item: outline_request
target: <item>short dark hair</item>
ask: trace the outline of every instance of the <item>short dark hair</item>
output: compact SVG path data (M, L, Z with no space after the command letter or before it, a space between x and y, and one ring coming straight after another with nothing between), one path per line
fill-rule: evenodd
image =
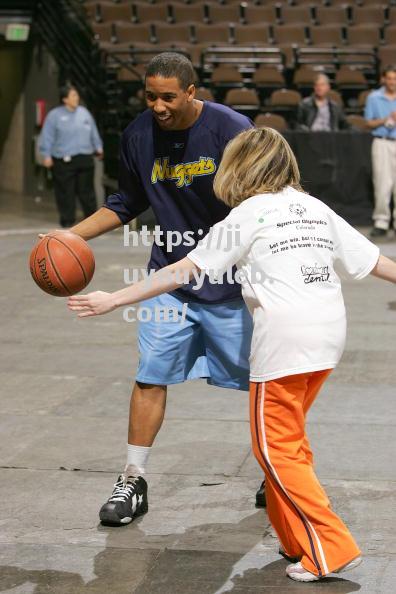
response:
M382 76L387 76L385 75L389 72L393 72L396 73L396 64L389 64L384 67L382 71Z
M145 77L160 76L164 78L177 78L182 89L187 90L190 85L195 84L196 76L193 66L190 60L182 54L174 52L162 52L152 58L147 67Z
M60 87L59 92L59 97L60 103L63 103L63 99L67 98L70 92L70 91L74 90L78 93L79 93L77 88L72 84L73 83L67 82Z

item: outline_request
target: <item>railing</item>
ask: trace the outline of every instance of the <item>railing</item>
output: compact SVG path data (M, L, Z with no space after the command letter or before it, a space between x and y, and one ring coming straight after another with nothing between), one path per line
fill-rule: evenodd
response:
M206 48L202 53L201 61L202 69L204 69L209 65L211 66L220 64L235 65L245 65L256 66L264 64L267 65L285 67L285 57L282 51L278 48L263 46L253 46L214 46Z
M99 53L96 49L91 32L85 20L80 2L73 0L38 0L36 7L36 25L39 35L54 57L60 69L60 82L70 80L78 86L87 103L88 107L95 111L105 100L103 89L103 76L100 68Z
M108 52L102 50L101 55L101 63L107 68L116 68L121 67L125 68L135 75L140 76L140 72L136 70L136 66L143 65L147 65L151 59L161 51L165 51L163 47L159 50L155 45L152 49L131 48ZM170 46L168 51L177 52L190 58L188 51L174 46Z
M335 46L333 47L317 47L303 48L293 47L294 59L297 68L303 65L315 65L319 64L324 67L332 67L336 70L341 66L345 65L366 71L366 74L372 74L374 83L379 79L379 61L376 49L350 48L340 48Z

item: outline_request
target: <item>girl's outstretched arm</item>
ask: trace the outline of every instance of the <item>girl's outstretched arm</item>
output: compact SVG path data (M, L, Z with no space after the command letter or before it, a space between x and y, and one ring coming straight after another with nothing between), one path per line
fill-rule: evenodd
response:
M149 275L147 279L113 293L98 291L83 295L75 295L68 298L68 306L70 310L78 312L78 317L86 317L104 314L109 312L121 306L135 303L173 290L189 282L192 277L199 272L199 268L187 257L154 273Z
M371 274L377 277L391 282L396 283L396 263L390 259L380 254L378 261L376 265L371 272Z

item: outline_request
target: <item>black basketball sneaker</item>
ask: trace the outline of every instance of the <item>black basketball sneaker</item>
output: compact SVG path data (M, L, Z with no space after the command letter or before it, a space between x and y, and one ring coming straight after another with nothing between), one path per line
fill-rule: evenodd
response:
M147 485L145 479L141 476L132 476L125 474L121 474L115 484L112 495L100 510L99 515L102 524L115 526L129 524L135 518L146 513L148 510Z
M266 506L265 485L265 478L264 480L256 493L256 507L259 508L265 508Z

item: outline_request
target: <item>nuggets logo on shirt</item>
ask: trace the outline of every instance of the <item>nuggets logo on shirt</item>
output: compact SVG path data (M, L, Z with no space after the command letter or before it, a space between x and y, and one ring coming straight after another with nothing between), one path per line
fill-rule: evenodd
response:
M159 181L170 180L175 181L178 188L191 185L195 177L209 175L216 171L216 165L213 158L209 157L201 156L198 161L183 163L172 165L169 164L169 157L155 159L152 171L151 178L152 184L156 184Z

